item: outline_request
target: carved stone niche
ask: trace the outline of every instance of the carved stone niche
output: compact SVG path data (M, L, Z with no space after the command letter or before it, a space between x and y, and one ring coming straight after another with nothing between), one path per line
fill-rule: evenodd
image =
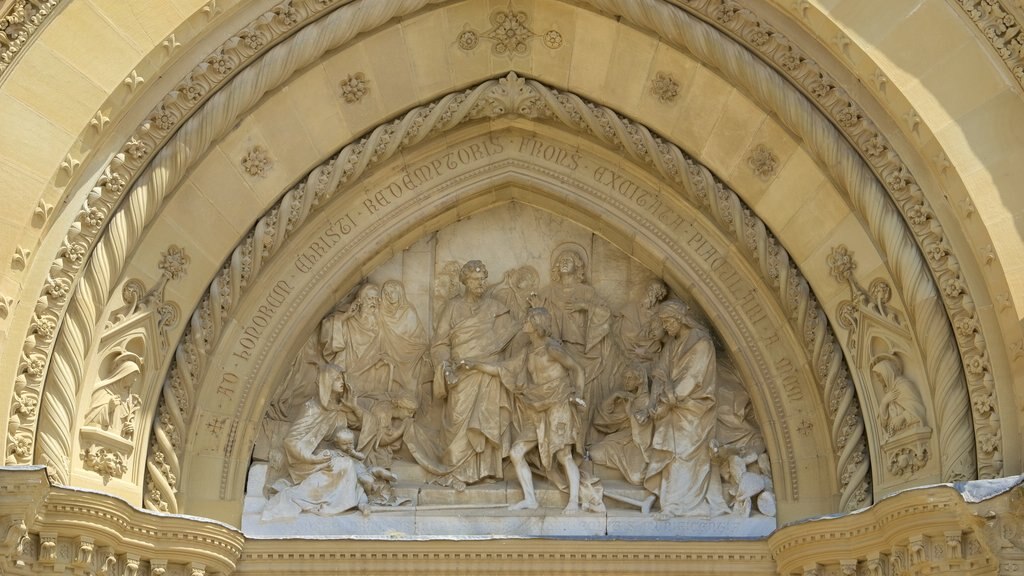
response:
M92 474L78 474L86 483L95 482L97 474L106 488L130 490L129 486L106 487L114 479L137 485L142 466L134 456L140 443L145 440L140 411L150 401L143 396L147 389L146 378L153 368L147 364L164 357L168 346L167 331L178 321L180 310L176 303L165 300L164 294L167 283L185 275L190 260L183 249L171 244L158 262L161 275L149 290L139 279L129 279L122 287L123 305L110 312L98 344L95 364L89 367L90 375L83 389L89 392L80 399L79 410L81 417L78 451L83 470Z
M891 306L892 288L886 280L877 277L866 289L855 279L856 262L844 246L840 245L833 249L828 261L833 278L849 285L851 298L840 303L837 308L838 323L847 330L846 348L858 373L864 393L866 421L876 423L869 432L875 445L881 448L883 466L875 468L877 490L888 491L911 480L920 481L922 471L936 469L932 461L932 429L929 425L931 418L918 381L908 372L921 365L913 351L913 337L907 326L905 314ZM914 375L923 373L914 369Z
M247 533L271 536L404 534L412 536L505 535L671 537L757 537L775 530L775 497L766 445L746 387L705 316L643 265L588 229L526 204L509 203L451 224L380 265L321 319L271 397L249 475L242 525ZM691 391L677 384L685 371L702 383Z

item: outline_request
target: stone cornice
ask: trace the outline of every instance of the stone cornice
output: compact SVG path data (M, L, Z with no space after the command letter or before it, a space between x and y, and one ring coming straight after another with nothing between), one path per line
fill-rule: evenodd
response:
M206 571L228 574L233 571L244 547L245 539L241 532L227 525L200 518L159 514L135 508L122 500L106 494L51 485L42 467L0 469L0 513L11 519L20 510L18 517L24 524L22 537L30 537L27 548L35 548L35 557L18 542L21 553L9 550L2 554L11 566L17 563L68 565L88 569L103 566L108 558L123 562L148 562L152 565L181 564ZM44 541L53 543L48 551ZM7 542L13 541L9 532Z
M353 573L394 574L492 574L513 572L520 574L678 574L682 571L691 575L720 574L725 565L729 574L759 575L775 573L775 563L764 540L705 543L698 542L604 541L574 541L570 543L551 539L511 539L423 541L338 540L306 541L299 544L290 540L259 540L249 539L235 574L250 576L280 574L283 563L301 563L304 574L336 574L340 564Z

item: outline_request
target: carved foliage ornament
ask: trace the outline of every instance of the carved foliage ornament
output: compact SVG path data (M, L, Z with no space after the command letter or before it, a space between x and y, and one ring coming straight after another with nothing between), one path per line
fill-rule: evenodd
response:
M776 173L778 168L779 160L775 153L771 151L772 150L762 143L753 148L747 158L747 164L757 176L763 180L770 180Z
M903 354L897 355L896 350L913 350L912 338L900 319L900 315L889 306L892 294L891 286L881 278L875 279L866 291L859 283L854 273L857 267L853 254L845 245L836 245L827 258L830 273L837 282L848 284L851 299L838 303L837 314L840 325L848 330L846 347L850 352L852 364L859 370L863 382L873 384L877 400L876 421L880 429L879 437L888 471L895 476L907 476L925 467L930 459L929 446L932 431L928 424L927 411L917 384L904 374Z
M369 81L361 71L356 73L348 75L339 85L343 99L349 103L355 103L360 101L369 91Z
M674 102L678 98L679 92L679 84L672 75L666 72L658 71L652 81L651 91L661 102L666 103Z
M273 163L268 150L264 147L260 145L255 145L248 150L241 160L241 164L246 173L250 176L260 178L265 177Z
M468 51L475 49L479 44L481 38L488 40L492 43L492 52L498 56L514 57L526 55L529 51L529 43L538 36L527 25L529 18L525 11L516 10L511 3L505 10L496 10L490 15L491 28L484 32L480 33L468 27L458 35L456 42L461 49ZM544 33L542 41L547 48L554 49L561 47L563 40L561 33L552 29Z
M472 120L514 114L561 124L590 134L679 185L680 191L733 235L744 229L744 241L739 243L777 293L777 297L792 314L794 327L805 336L805 346L816 360L815 371L827 402L834 407L827 413L836 448L843 509L854 509L869 503L870 464L863 432L864 426L840 350L825 318L798 269L760 220L709 171L643 127L569 93L563 93L513 74L409 111L403 118L380 126L310 173L303 183L289 191L250 231L214 280L187 327L166 380L154 427L145 501L148 509L176 511L176 480L179 476L180 437L193 418L193 400L198 394L194 384L202 381L207 367L203 358L217 344L219 325L212 317L229 318L246 286L251 285L253 271L263 268L257 263L273 256L279 246L306 220L314 209L328 201L344 184L358 179L362 173L404 148ZM196 338L193 330L202 330L203 338ZM743 225L726 224L742 218Z

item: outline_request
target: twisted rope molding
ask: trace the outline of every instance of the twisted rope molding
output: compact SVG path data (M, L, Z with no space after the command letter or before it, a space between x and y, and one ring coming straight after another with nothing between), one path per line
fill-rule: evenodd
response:
M869 465L863 419L838 344L805 279L763 222L730 190L697 161L641 125L624 118L612 110L512 73L499 80L489 80L472 89L447 95L430 104L414 108L400 118L377 127L367 136L350 144L314 170L270 208L235 249L192 314L164 384L148 458L145 505L153 510L177 510L175 479L180 476L181 434L194 418L194 400L207 368L207 355L216 346L245 289L314 210L345 189L345 184L359 179L370 168L430 136L441 135L469 121L515 115L558 124L583 133L625 153L635 162L654 169L663 179L676 184L683 197L712 219L737 244L774 293L782 308L788 312L793 329L804 336L803 343L827 406L842 487L842 504L844 511L865 505L869 497Z
M888 259L887 265L901 294L919 344L938 415L943 481L1000 475L1002 468L998 439L993 444L983 439L987 436L998 438L998 415L977 408L994 401L994 384L978 375L966 384L961 365L949 352L958 345L970 375L972 363L980 361L984 348L977 346L978 337L957 342L949 322L969 322L976 336L981 336L975 310L948 244L923 193L884 137L859 106L798 48L753 13L731 0L686 0L687 8L749 42L749 49L725 40L725 34L686 12L653 0L622 3L611 0L580 0L585 4L648 28L715 67L732 84L744 87L751 98L778 115L782 122L799 135L848 196L854 210L864 217L871 235ZM878 172L878 178L845 139L858 144ZM804 88L833 121L829 122L795 86ZM938 249L941 257L926 261L920 252L924 249ZM941 295L932 276L945 287ZM883 178L892 195L878 182ZM919 236L909 233L907 221ZM790 82L783 79L777 72L790 76ZM986 354L984 368L990 372Z
M328 2L310 0L305 3L284 2L216 50L181 83L154 111L150 118L125 145L99 180L77 223L69 231L65 244L51 267L51 274L37 303L37 316L25 341L25 349L16 382L16 397L12 404L11 421L15 430L7 439L9 463L27 463L32 457L35 426L35 409L41 381L50 360L50 345L60 313L82 264L82 258L63 258L67 254L80 254L95 242L99 231L110 218L123 192L153 148L185 118L191 106L200 100L204 90L211 91L248 57L254 54L267 38L263 19L287 28L294 28L309 6L322 6ZM959 275L955 260L941 234L941 229L929 211L920 211L923 225L934 235L941 266L962 289L961 305L970 306L971 313L957 325L963 351L966 341L983 350L984 338L973 311L973 301ZM980 362L967 363L982 375L971 379L972 384L983 383L974 403L976 414L981 413L988 428L988 435L983 437L990 453L998 453L1000 442L987 356L976 355ZM881 151L873 156L875 169L893 174L900 183L889 187L914 190L915 186L909 172L890 149L882 143ZM815 70L817 66L789 45L787 62L793 59L802 70ZM836 98L837 91L826 75L818 73L818 84L825 87L822 97ZM870 122L861 121L859 127L869 143L882 141ZM784 40L781 36L768 31L769 39ZM997 475L1002 469L998 464L989 475ZM68 358L69 362L82 362L80 358ZM756 42L744 39L745 44L752 45ZM755 18L753 25L762 27ZM852 101L848 107L857 110ZM112 225L109 230L120 230Z

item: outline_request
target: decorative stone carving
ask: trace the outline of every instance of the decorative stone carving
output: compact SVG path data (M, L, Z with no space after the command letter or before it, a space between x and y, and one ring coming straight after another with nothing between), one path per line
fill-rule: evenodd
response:
M751 259L763 251L769 257L756 260L766 279L778 289L786 307L793 311L794 325L807 334L807 349L823 351L815 356L824 396L836 399L827 419L844 423L833 430L843 494L843 507L859 507L869 499L869 462L855 393L844 367L833 371L830 366L843 360L822 312L808 295L810 291L785 252L740 201L700 165L688 159L648 131L575 98L559 98L541 84L511 75L468 92L458 106L473 113L432 114L433 107L427 106L411 110L407 116L411 121L379 127L364 139L345 148L340 155L311 173L304 188L287 192L273 214L289 214L287 225L257 225L264 250L255 250L256 234L252 231L236 250L239 258L269 259L293 230L297 229L310 213L313 201L324 202L339 185L357 179L362 171L401 149L401 145L416 143L435 128L433 122L450 118L469 119L514 113L543 118L583 118L582 123L609 123L614 127L594 134L625 150L641 162L653 161L651 154L659 155L656 165L665 177L679 181L681 188L728 230L736 230L735 219L741 216ZM190 363L184 368L176 361L166 382L159 418L154 422L156 443L151 453L146 505L158 509L174 510L174 478L178 477L177 460L165 454L179 450L180 432L190 418L190 399L195 392L184 387L184 383L198 381L204 368L201 362ZM204 330L204 341L215 341L219 330L202 311L208 307L215 314L230 315L238 296L252 280L249 268L235 270L231 264L223 270L193 317L194 321L183 336L182 343L192 343L191 326ZM448 262L436 265L446 280L433 284L435 318L439 315L447 296L460 293L455 280L460 264ZM181 344L179 360L192 357L199 352L194 345ZM340 233L347 234L355 224L342 220ZM721 204L712 210L706 206L711 202ZM784 269L786 282L778 281ZM267 233L275 238L268 245ZM411 120L421 117L426 123ZM709 196L708 189L719 191ZM629 136L620 140L619 133Z
M905 353L896 350L912 350L911 336L901 321L900 314L890 307L892 292L888 283L882 279L875 279L866 290L857 282L854 272L857 266L852 253L843 245L836 245L827 258L831 275L838 281L846 283L850 287L851 300L841 302L836 309L840 325L848 330L847 345L864 378L875 386L878 407L876 420L880 429L880 442L889 472L897 476L906 476L924 468L929 461L932 430L928 425L927 410L917 384L904 374Z
M966 387L962 368L984 349L984 335L979 329L972 339L955 340L946 326L946 318L976 317L975 298L960 294L944 299L935 288L948 277L959 277L961 266L957 263L919 185L882 133L834 78L806 54L794 41L785 37L750 8L715 2L687 3L678 10L653 0L641 0L622 5L610 0L585 0L587 5L617 14L625 20L662 31L663 37L720 69L730 81L743 85L775 111L790 128L808 140L830 127L805 106L813 106L798 90L776 90L760 80L773 74L767 68L769 62L833 116L834 126L852 142L860 142L868 136L878 136L885 145L885 155L869 161L887 189L882 190L870 168L857 162L831 162L832 154L818 154L849 192L853 209L865 216L877 244L884 249L889 266L897 277L911 280L900 286L906 300L923 304L913 317L914 329L932 359L925 367L929 382L937 382L936 395L947 399L937 406L937 418L948 425L939 430L943 451L956 456L943 459L943 476L947 482L977 473L983 479L1000 475L1001 463L998 414L971 413L974 398L993 396L995 391L985 374L989 371L987 358L980 360L984 371L966 376ZM924 259L915 245L927 246L944 245L949 256L938 260ZM910 235L902 222L914 207L922 207L928 216L917 223L910 222ZM717 42L693 41L706 33L702 21L719 22L723 31L709 31ZM845 111L860 119L851 125L839 124L838 115ZM748 47L734 46L721 33L744 39ZM766 34L773 39L769 42L746 41ZM959 345L960 362L949 351ZM883 201L888 194L896 207ZM768 62L759 62L753 54Z
M769 180L776 174L778 167L778 157L766 145L762 143L753 148L747 158L747 164L757 176L763 180Z
M663 103L669 103L673 102L678 98L679 92L679 84L672 75L666 72L658 71L651 83L651 92Z
M95 427L130 441L134 438L136 427L136 417L141 403L136 391L142 372L142 358L130 350L116 349L108 357L110 364L110 372L102 377L94 389L90 406L86 413L83 425Z
M369 81L361 71L356 73L348 75L339 85L343 99L349 103L355 103L360 101L369 91Z
M510 57L525 56L529 51L529 42L538 35L528 28L527 23L529 18L526 12L515 9L510 2L506 10L499 9L492 12L490 19L492 27L484 32L480 33L468 28L464 29L457 37L457 45L462 49L467 51L475 49L478 45L481 37L493 42L492 51L495 55ZM543 34L543 42L549 49L556 49L562 46L563 40L562 36L557 30L549 30Z
M998 444L997 440L996 442L996 446Z
M600 526L601 535L611 528L606 504L639 508L625 521L636 524L654 508L668 524L663 533L674 534L689 522L731 513L723 525L773 527L774 501L770 466L748 395L734 370L720 369L711 337L660 280L627 264L630 258L584 229L563 223L537 227L527 250L510 250L502 236L468 236L460 229L445 229L377 269L327 314L296 358L282 389L274 391L250 476L244 525L258 533L284 535L315 525L336 534L366 534L371 523L414 534L438 534L421 527L459 522L454 510L499 508L485 524L491 533L532 534L532 528L509 524L516 518L552 519L579 512L580 526ZM326 410L315 392L297 382L315 364L337 367L338 399L335 403L339 433L317 428L302 453L321 457L296 457L289 444ZM605 309L598 340L607 340L607 360L587 365L576 352L570 339L596 325L585 321L597 302ZM428 333L433 371L381 361L386 325L408 326L413 353L389 352L396 361L404 355L423 366ZM608 371L610 390L593 420L591 458L586 460L585 391L599 380L586 374L589 368ZM488 284L489 265L473 260L455 267L446 259L479 245L493 254L496 243L503 247L494 265L502 280ZM615 270L638 297L608 302L591 282L608 285L611 278L593 265ZM648 372L641 364L630 364L619 346L621 334L643 343L635 348L654 363L656 397L649 394ZM402 435L383 458L370 462L376 423L383 422ZM538 220L539 210L514 204L476 218ZM420 388L423 392L414 413L394 414L387 399ZM396 477L382 489L359 484L359 462ZM538 260L552 269L552 284L536 293ZM419 311L437 309L435 320L422 326ZM453 290L447 276L457 268L462 289ZM561 305L561 316L529 302ZM700 421L691 427L692 404L701 406ZM312 396L303 409L294 409L294 399ZM433 518L411 525L411 519L428 511ZM517 474L518 486L504 472L507 465ZM589 533L590 528L571 527L567 533ZM349 513L359 509L370 514L370 520ZM436 269L433 279L414 272ZM392 322L404 308L405 323ZM556 235L570 229L571 242ZM666 340L652 347L652 335ZM696 378L699 390L686 392ZM384 279L394 274L407 280ZM414 298L404 296L406 284Z
M4 74L20 51L24 50L32 36L60 2L60 0L16 0L6 5L7 11L0 18L0 78Z
M82 457L85 469L93 471L97 473L103 478L104 482L108 482L112 477L117 478L121 478L127 470L127 459L125 455L119 452L97 445L91 445L83 450Z
M272 165L272 162L268 150L260 145L255 145L248 150L241 160L241 163L246 173L250 176L264 178Z
M1021 49L1024 45L1024 36L1020 24L1012 11L1007 9L1003 2L996 0L960 0L957 4L963 9L989 42L996 53L1002 60L1020 85L1024 88L1024 54Z
M322 363L318 371L315 394L305 404L284 438L281 468L268 478L267 492L272 496L261 514L264 521L292 518L302 512L330 515L339 514L353 508L369 511L370 496L379 496L383 491L378 482L390 483L398 478L381 467L366 468L362 463L366 456L355 450L355 436L349 428L349 421L356 422L363 417L363 409L359 407L351 389L345 383L346 369L338 365Z

